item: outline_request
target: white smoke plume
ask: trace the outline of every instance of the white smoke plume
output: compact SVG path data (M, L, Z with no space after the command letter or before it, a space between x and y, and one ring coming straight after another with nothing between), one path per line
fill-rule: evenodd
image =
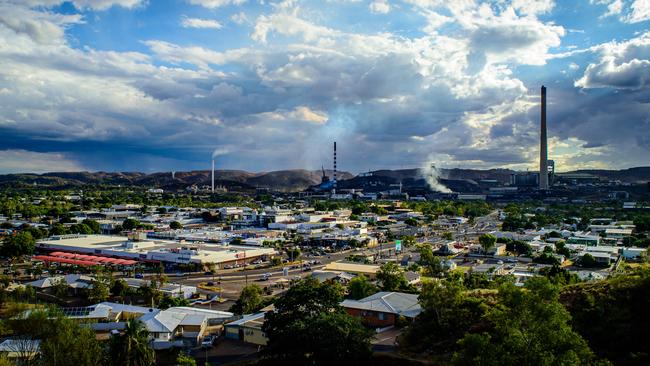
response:
M223 148L218 148L214 150L212 154L212 158L213 160L222 155L228 154L229 152L227 149Z
M439 173L437 169L434 164L430 163L426 163L423 167L420 168L420 172L421 176L425 179L429 187L434 191L444 193L453 193L450 189L440 183L439 178Z

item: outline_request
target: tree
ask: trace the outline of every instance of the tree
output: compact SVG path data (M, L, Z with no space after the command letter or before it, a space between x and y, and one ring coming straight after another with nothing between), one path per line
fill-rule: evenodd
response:
M396 291L407 288L408 284L403 272L397 264L392 262L388 262L381 266L378 271L376 275L378 280L381 284L381 289L384 291Z
M88 292L88 299L93 302L96 303L104 301L108 299L110 294L109 290L111 287L111 277L106 275L100 271L95 272L95 280L92 285Z
M378 292L378 288L374 285L363 275L359 275L351 280L348 285L349 298L357 300L370 296Z
M82 327L75 321L64 317L56 308L42 309L35 308L24 317L17 318L11 315L13 319L6 323L16 339L20 339L18 352L23 360L22 364L32 364L30 354L33 349L30 342L34 340L40 340L41 364L46 365L60 366L71 365L87 366L101 364L102 358L102 349L96 338L94 331L90 328Z
M161 300L160 300L157 307L163 310L167 309L171 307L190 306L190 303L186 298L167 296L163 296Z
M443 238L447 240L453 240L453 234L450 232L444 232L442 235Z
M100 225L97 221L90 219L84 219L81 224L85 225L89 228L90 228L92 234L99 234L101 233L101 229Z
M231 312L238 314L249 314L259 310L264 304L264 300L262 296L263 292L259 285L251 284L242 288L239 297L235 303L230 309Z
M149 337L149 333L144 326L144 324L138 320L129 320L126 324L125 330L123 335L116 335L112 336L109 345L109 363L116 366L150 366L155 364L155 352L150 346Z
M402 244L406 247L410 247L416 244L416 239L415 237L411 235L406 235L408 236L403 236L401 240L402 240Z
M183 352L180 352L177 357L176 360L176 366L195 366L197 365L196 360L187 354Z
M66 281L62 276L61 278L55 279L53 282L52 290L55 296L59 298L63 298L67 296L68 290L68 285Z
M41 357L44 364L50 366L65 366L69 365L84 366L93 366L102 364L103 359L102 347L96 339L95 331L88 327L81 327L76 321L60 316L55 322L50 336L45 338L41 344Z
M16 258L25 255L30 255L34 252L35 246L35 240L29 232L23 231L14 236L9 236L5 238L1 247L0 248L0 256L11 258Z
M423 310L417 321L412 323L406 331L400 346L413 351L420 352L424 351L431 352L431 347L441 353L447 353L464 334L481 321L488 308L483 298L468 296L462 284L462 280L450 274L447 278L437 281L425 282L419 297L419 301Z
M180 222L176 221L172 221L170 224L170 229L176 230L183 229L183 225Z
M587 253L581 257L581 258L580 262L583 267L596 267L597 265L597 263L595 259L591 254Z
M149 304L158 302L161 299L162 295L157 286L157 282L155 280L151 280L150 284L139 287L137 291L139 295L143 297L145 301Z
M295 261L300 257L301 253L300 249L298 248L288 248L287 250L286 248L287 256L293 261Z
M50 235L64 235L69 233L69 231L66 227L59 223L53 224L50 230Z
M479 238L479 242L481 245L483 249L484 253L486 253L486 254L495 246L497 239L494 235L490 234L482 234Z
M264 351L262 364L316 365L351 364L367 364L371 355L370 340L373 333L364 327L359 320L346 314L338 303L342 300L342 288L336 284L320 283L316 280L310 278L301 281L287 291L286 295L276 301L274 311L267 313L263 328L270 341Z
M416 227L418 226L418 221L414 218L406 218L408 219L404 220L404 223L409 226Z
M120 278L121 279L117 279L113 282L113 286L111 287L110 292L116 296L124 297L130 294L131 293L131 289L128 285L125 280Z
M487 332L468 334L459 342L460 350L454 354L453 364L458 365L580 365L589 365L593 363L594 356L584 339L571 329L569 314L559 301L559 289L543 277L535 277L527 280L524 291L510 283L506 283L499 288L497 305L491 308L486 317L493 327Z
M141 226L140 222L137 220L128 218L123 221L122 226L123 230L133 230Z
M93 234L93 230L87 225L82 223L83 224L75 224L70 227L70 232L74 234L81 234L88 235Z

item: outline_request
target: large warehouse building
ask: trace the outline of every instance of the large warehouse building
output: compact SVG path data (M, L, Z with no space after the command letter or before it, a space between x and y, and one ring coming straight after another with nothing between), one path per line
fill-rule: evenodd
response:
M267 248L223 245L217 244L188 244L172 241L132 240L118 236L90 235L64 235L54 236L37 242L36 247L39 251L45 253L55 251L59 251L142 261L153 261L169 263L191 263L204 264L213 263L217 265L240 264L248 263L257 259L267 259L275 255L275 249Z

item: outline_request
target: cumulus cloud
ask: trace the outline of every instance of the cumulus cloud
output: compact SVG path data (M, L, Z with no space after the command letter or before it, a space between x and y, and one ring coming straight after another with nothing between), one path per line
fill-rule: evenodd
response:
M650 82L650 32L646 32L638 37L627 41L606 43L595 48L600 57L597 62L588 64L583 76L575 82L575 86L583 88L597 88L610 87L620 89L639 89L647 87Z
M58 172L79 171L86 170L82 164L65 156L65 154L59 153L45 153L23 150L0 150L0 173L4 174L19 173L42 173L55 171Z
M203 28L220 29L224 26L216 20L196 18L183 17L181 20L181 26L185 28Z
M390 12L390 5L387 0L374 0L369 4L369 8L372 13L381 14L386 14Z
M591 4L605 5L607 10L600 18L615 16L622 22L633 24L650 20L650 1L646 0L633 0L625 2L622 0L590 0Z

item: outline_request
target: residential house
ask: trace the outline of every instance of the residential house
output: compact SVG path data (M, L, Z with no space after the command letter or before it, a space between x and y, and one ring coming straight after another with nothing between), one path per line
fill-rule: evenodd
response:
M364 324L373 327L382 328L395 325L400 317L404 317L408 319L413 319L419 315L422 311L418 299L418 295L398 292L379 292L375 294L359 300L345 299L341 304L348 314L361 318Z
M268 343L268 339L266 335L262 330L265 319L266 312L257 312L259 313L245 315L240 319L229 323L224 326L225 330L225 337L231 339L239 340L245 342L263 346Z

